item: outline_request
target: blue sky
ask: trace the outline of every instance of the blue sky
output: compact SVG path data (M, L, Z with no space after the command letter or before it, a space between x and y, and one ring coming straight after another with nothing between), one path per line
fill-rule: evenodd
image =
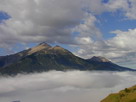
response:
M127 19L123 16L121 11L117 11L119 12L107 12L97 16L97 17L100 22L98 23L97 24L97 25L100 29L105 39L108 39L113 37L116 36L110 33L110 32L118 29L123 31L127 31L129 29L134 29L136 26L136 20L131 20Z
M52 1L46 0L40 0L24 1L26 0L19 1L13 0L13 2L6 0L4 1L0 1L0 43L1 41L0 48L0 54L1 56L21 51L25 49L33 47L42 42L46 42L52 45L52 46L59 45L71 51L78 56L85 58L90 58L93 56L103 56L121 65L128 66L135 68L136 63L134 61L136 58L136 47L135 43L136 33L136 6L135 8L136 1L132 0L86 0L82 1L78 0L73 1L61 0ZM87 8L87 10L84 9ZM125 63L128 62L128 64Z
M3 20L9 19L10 18L7 13L3 12L0 12L0 18L1 22Z

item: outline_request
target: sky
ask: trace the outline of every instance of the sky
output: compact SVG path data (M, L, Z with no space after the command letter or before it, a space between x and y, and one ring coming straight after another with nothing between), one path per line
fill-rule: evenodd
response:
M83 58L90 58L93 56L102 56L107 58L120 65L132 68L136 68L136 39L136 0L0 0L0 54L1 56L14 53L34 46L42 42L46 42L52 45L59 45L73 52L74 54Z
M91 102L99 102L111 93L119 92L119 91L132 86L136 84L136 75L135 77L136 72L106 72L102 72L76 71L69 71L65 72L59 71L52 71L48 72L38 73L24 75L20 74L14 77L0 77L0 98L1 102L11 102L15 101L20 100L20 102Z

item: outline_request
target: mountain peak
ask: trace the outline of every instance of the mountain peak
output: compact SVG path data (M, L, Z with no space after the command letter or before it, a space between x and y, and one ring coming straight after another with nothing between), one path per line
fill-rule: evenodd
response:
M42 50L51 48L51 46L44 42L41 43L35 47L31 48L28 52L28 56L29 55Z
M56 54L60 54L64 55L73 54L71 52L57 45L56 46L49 48L47 52L49 53Z
M45 46L50 46L51 47L48 43L44 42L41 43L37 46L42 46L40 45Z
M63 48L58 45L57 45L53 47L53 49L58 50L64 50L64 48Z
M94 56L89 60L97 62L112 62L110 61L104 57L98 56Z

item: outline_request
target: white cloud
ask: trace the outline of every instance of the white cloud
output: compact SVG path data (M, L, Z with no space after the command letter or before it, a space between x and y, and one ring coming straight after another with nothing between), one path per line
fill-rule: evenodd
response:
M136 1L134 0L109 0L109 2L105 4L105 6L108 11L112 11L116 12L118 10L122 10L122 13L125 14L123 15L127 17L127 19L131 19L135 20L136 18L136 8L135 4L136 6Z
M15 77L1 77L0 80L0 98L2 102L11 102L16 100L20 100L22 102L50 102L91 102L98 102L112 92L117 92L122 89L129 87L135 84L136 79L135 74L135 72L98 72L78 71L74 71L62 72L56 71L52 71L50 72L38 73L27 75L19 75Z
M98 21L95 16L94 16L90 14L86 14L86 18L82 20L84 21L83 22L75 27L73 30L73 32L79 32L79 35L75 37L75 40L77 43L82 45L83 44L89 44L93 43L94 40L102 38L102 35L100 31L96 26L95 23L98 22Z
M136 6L136 1L134 0L129 0L129 4L130 2L129 7L127 10L126 15L126 16L130 18L131 19L136 19L136 8L135 4Z
M130 29L127 31L122 31L118 30L111 32L113 33L117 34L115 35L117 36L107 41L107 43L108 43L110 47L116 49L112 52L115 53L115 56L113 56L116 60L117 62L122 63L123 63L123 62L127 64L128 63L131 67L131 64L134 62L136 55L136 44L135 46L136 40L135 42L136 34L136 29ZM131 63L129 62L133 62Z
M0 25L0 41L1 45L0 46L2 46L5 44L13 44L19 42L25 43L32 42L39 42L46 41L50 43L52 43L56 42L68 44L70 43L74 43L74 41L71 35L72 29L75 26L79 25L81 20L86 18L85 13L86 13L85 8L96 13L101 11L102 9L102 4L101 0L83 0L85 1L79 0L75 0L73 3L73 0L29 0L31 1L25 0L20 0L22 1L14 0L0 0L0 10L7 13L7 14L12 17L9 19L4 21L4 23Z
M128 8L128 0L109 0L109 2L104 5L108 8L109 11L115 11L119 9L123 9L123 10L127 8Z
M132 67L130 66L132 66L130 62L133 62L133 64L135 59L136 61L136 44L135 46L136 40L135 41L136 36L136 29L129 29L128 31L124 31L118 30L110 32L116 34L116 36L110 39L103 41L100 40L96 41L92 41L94 42L88 45L80 45L80 50L75 53L76 54L82 57L89 58L91 58L93 56L103 56L108 58L114 62L119 64L123 65L124 62L124 65ZM126 65L127 64L129 65ZM134 66L133 67L134 69Z
M112 46L122 49L127 50L132 50L136 49L136 44L135 46L136 39L135 41L136 35L136 29L130 29L127 31L123 31L119 30L113 31L110 33L115 33L116 35L117 36L112 39L107 42Z
M0 10L5 12L9 14L11 17L11 19L7 20L2 24L0 26L0 32L1 30L0 37L1 46L5 44L10 44L18 42L38 42L45 41L50 42L71 43L75 43L71 35L71 28L72 30L75 25L76 27L74 28L82 34L78 37L90 37L90 39L94 37L95 36L101 36L101 33L94 23L98 21L93 15L85 15L85 10L83 10L83 8L89 11L93 14L98 14L102 12L109 11L115 11L119 9L123 9L125 12L126 16L130 14L126 14L129 13L136 14L134 12L136 11L133 5L134 5L135 1L133 0L121 0L109 0L109 2L105 4L103 4L101 0L83 0L85 1L79 0L72 1L62 0L30 0L32 1L24 0L19 1L15 0L0 0ZM84 24L80 24L81 20L84 20L85 22Z
M92 39L89 37L77 37L76 39L79 44L89 44L93 43Z

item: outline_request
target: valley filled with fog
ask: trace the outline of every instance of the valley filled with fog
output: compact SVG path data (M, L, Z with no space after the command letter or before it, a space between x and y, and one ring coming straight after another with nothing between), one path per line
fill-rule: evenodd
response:
M121 90L127 87L131 86L136 85L136 72L111 72L87 71L69 71L65 72L57 71L48 71L50 72L36 73L27 75L23 74L20 74L14 77L0 77L0 101L3 102L10 102L18 100L20 100L20 102L99 102L104 98L111 93L120 91Z

